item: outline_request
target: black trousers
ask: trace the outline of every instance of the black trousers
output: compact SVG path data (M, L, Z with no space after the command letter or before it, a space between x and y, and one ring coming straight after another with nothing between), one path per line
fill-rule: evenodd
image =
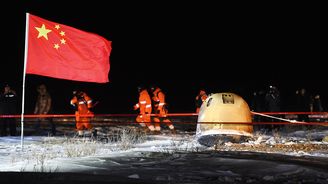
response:
M0 121L1 131L1 136L6 136L8 135L7 132L8 127L9 129L9 134L11 136L16 136L17 131L16 130L16 122L15 118L4 118Z

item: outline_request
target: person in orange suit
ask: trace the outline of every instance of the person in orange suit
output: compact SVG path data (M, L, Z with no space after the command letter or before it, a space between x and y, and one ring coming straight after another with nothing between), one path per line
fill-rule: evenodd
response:
M76 109L75 113L76 123L76 127L78 131L78 136L80 136L80 137L84 135L83 132L85 130L92 130L93 126L90 123L90 119L93 115L93 112L91 112L92 104L92 100L85 92L81 91L73 91L73 97L70 102L70 104L74 106Z
M198 94L195 99L196 111L196 113L199 113L200 109L201 106L203 102L207 99L207 95L204 89L200 89Z
M167 116L168 111L167 106L165 99L165 95L163 91L158 87L152 86L150 89L152 93L153 110L155 115L153 119L153 120L155 123L155 131L160 132L161 128L160 126L160 122L164 122L174 134L175 132L175 128L171 121Z
M146 88L139 86L138 89L139 97L138 104L137 102L134 106L134 110L140 109L139 110L139 114L136 119L137 122L144 128L148 131L149 129L152 133L154 131L154 127L151 123L151 113L152 109L151 104L151 99L149 94Z

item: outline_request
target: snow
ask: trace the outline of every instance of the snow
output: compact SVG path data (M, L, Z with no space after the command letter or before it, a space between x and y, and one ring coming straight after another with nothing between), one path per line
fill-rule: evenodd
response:
M134 141L113 141L108 143L96 142L89 139L76 139L63 136L25 136L22 149L20 136L14 136L0 137L0 172L62 173L86 173L94 175L107 175L114 174L122 176L121 182L129 180L165 182L170 181L174 183L207 183L213 179L230 183L256 183L262 181L286 181L288 177L291 181L301 178L300 184L304 179L304 183L328 183L328 168L323 166L328 164L328 149L316 149L321 146L328 147L328 143L320 141L328 134L328 128L320 128L318 129L288 131L290 132L268 133L258 131L254 132L254 139L238 144L229 142L213 147L206 147L198 143L193 132L186 132L180 131L176 134L164 133L157 135L145 134L140 140ZM315 180L309 180L309 175L317 176ZM308 149L307 145L316 145ZM146 175L147 171L151 174Z

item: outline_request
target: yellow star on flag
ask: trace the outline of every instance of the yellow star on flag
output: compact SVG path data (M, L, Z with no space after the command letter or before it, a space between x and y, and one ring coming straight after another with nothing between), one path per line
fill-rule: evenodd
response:
M61 44L66 44L66 40L62 38L61 41L60 39Z
M35 27L39 33L37 38L44 37L47 41L48 39L48 38L47 34L52 31L48 29L47 30L44 24L41 25L43 26L39 27L41 28Z
M60 46L58 45L60 44L54 44L54 48L58 50Z
M65 36L65 32L63 31L61 31L60 34L61 36Z

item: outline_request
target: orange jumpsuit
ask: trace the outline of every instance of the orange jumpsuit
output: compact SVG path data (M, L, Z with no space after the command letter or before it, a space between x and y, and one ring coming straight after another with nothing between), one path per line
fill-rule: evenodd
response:
M93 113L89 110L92 106L92 99L84 92L80 92L78 95L73 97L70 102L71 104L72 105L76 107L77 105L77 109L75 113L76 121L76 126L77 130L81 130L88 129L88 130L92 129L92 125L90 123L90 117L94 116L93 115Z
M136 119L136 120L142 127L146 127L147 126L149 130L154 131L154 126L149 122L151 122L151 118L150 117L152 108L151 107L151 99L149 94L147 90L145 89L144 89L139 92L139 99L138 103L134 105L134 110L135 110L139 109L139 114Z
M203 102L207 99L207 95L205 91L204 90L200 90L199 94L197 95L195 101L196 99L196 113L199 113L200 109L201 106Z
M154 111L155 117L154 115L155 129L156 131L160 131L161 127L160 126L160 122L164 122L171 130L174 130L174 127L171 121L168 119L167 114L168 111L166 107L165 99L165 95L161 90L161 89L157 87L153 92L153 96L152 98L154 106Z

